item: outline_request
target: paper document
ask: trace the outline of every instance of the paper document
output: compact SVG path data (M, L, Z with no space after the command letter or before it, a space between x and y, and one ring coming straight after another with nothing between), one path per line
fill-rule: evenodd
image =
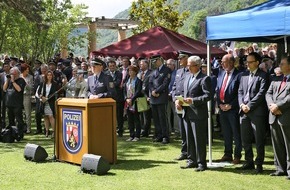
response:
M184 102L184 98L181 96L175 96L175 98L183 103L182 106L188 106L190 105Z

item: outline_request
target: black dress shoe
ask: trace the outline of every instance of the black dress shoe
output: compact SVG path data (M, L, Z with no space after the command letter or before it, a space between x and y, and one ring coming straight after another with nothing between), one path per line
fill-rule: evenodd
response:
M245 163L243 166L239 167L235 168L237 169L240 170L250 170L255 169L254 163Z
M207 168L206 166L200 166L202 165L198 166L195 170L197 172L205 171Z
M285 172L277 171L272 173L271 172L270 176L286 176L287 174Z
M196 168L197 166L197 165L192 163L189 163L185 166L180 166L181 169L183 169Z
M182 154L178 157L174 159L177 160L183 160L187 159L187 155L183 154Z
M262 174L263 172L263 166L261 165L257 165L256 170L256 174Z
M154 137L153 142L162 142L162 138L155 138Z

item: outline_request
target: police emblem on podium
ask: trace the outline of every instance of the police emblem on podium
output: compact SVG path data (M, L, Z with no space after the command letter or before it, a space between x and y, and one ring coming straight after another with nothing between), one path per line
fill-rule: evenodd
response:
M78 110L72 110L64 109L62 110L63 120L63 134L62 132L63 138L63 144L66 149L69 153L74 154L78 153L82 146L83 142L83 138L82 116L82 112Z

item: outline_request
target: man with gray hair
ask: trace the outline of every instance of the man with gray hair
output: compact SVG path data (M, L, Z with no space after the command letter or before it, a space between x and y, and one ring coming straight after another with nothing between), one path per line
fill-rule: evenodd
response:
M181 166L182 169L195 168L196 172L207 170L206 157L206 145L207 137L208 115L208 110L207 103L211 97L211 81L210 77L202 73L200 69L202 64L200 56L190 56L188 59L187 65L190 73L186 77L184 81L184 95L183 99L179 99L175 102L177 110L184 110L183 116L186 133L187 145L187 156L188 160L186 166Z
M8 112L9 126L15 126L15 118L17 122L17 124L18 132L21 139L23 139L24 135L23 129L24 125L22 110L23 102L23 97L24 89L26 85L26 83L24 79L20 77L20 71L15 65L14 67L10 69L10 74L6 76L7 80L5 82L3 86L3 91L6 91L6 105L8 109Z

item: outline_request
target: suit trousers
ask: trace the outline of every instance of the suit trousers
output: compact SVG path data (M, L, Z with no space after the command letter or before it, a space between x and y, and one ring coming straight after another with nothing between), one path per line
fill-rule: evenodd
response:
M124 128L123 130L124 118L124 103L126 102L121 101L123 102L116 102L116 109L117 121L118 133L121 134L119 133L123 134Z
M141 125L143 130L142 134L144 134L146 136L150 134L151 126L152 114L151 107L150 109L141 113L140 114Z
M181 137L182 142L181 147L181 154L186 155L187 155L187 147L186 132L185 127L184 120L182 116L182 114L177 114L178 116L178 121L179 129Z
M220 114L220 124L221 124L224 141L225 150L224 151L225 155L231 157L233 153L233 138L235 143L234 153L234 157L237 158L241 158L242 145L241 140L240 130L239 117L237 112L233 111L225 111L227 112L221 111Z
M188 162L191 163L206 167L206 152L207 132L207 123L208 123L207 119L201 120L190 120L187 116L184 121L185 128L186 134L187 146Z
M261 165L264 163L265 151L265 144L266 126L265 124L266 116L253 116L250 118L245 114L240 118L241 128L241 134L242 142L245 152L245 158L246 162L250 163L253 162L253 156L254 158L252 147L253 142L253 138L255 138L256 149L257 153L256 160L255 158L256 165Z
M155 137L159 139L164 138L169 138L169 131L167 115L167 104L152 104L152 112L153 120L155 128Z
M274 163L276 167L276 170L280 172L287 172L289 177L290 175L290 124L284 125L280 125L278 121L277 122L277 118L271 126L271 136L274 154Z

